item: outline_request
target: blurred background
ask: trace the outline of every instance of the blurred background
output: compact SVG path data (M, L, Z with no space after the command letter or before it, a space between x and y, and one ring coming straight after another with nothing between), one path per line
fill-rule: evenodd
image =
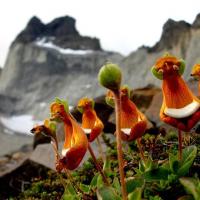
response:
M197 93L197 83L190 81L190 71L194 63L200 62L200 1L196 0L191 1L169 0L164 2L157 0L148 1L114 0L103 0L99 1L89 0L82 1L74 0L42 0L26 0L14 1L9 0L2 2L0 16L0 106L0 176L6 175L17 162L28 152L32 151L33 141L37 143L30 133L30 129L36 124L40 124L49 114L49 103L56 97L64 98L68 100L70 108L73 112L79 98L85 96L97 98L97 109L106 111L107 107L100 105L103 101L103 95L106 91L98 85L97 78L98 71L105 61L109 60L120 65L123 72L123 82L127 84L133 89L133 98L137 104L153 123L159 123L158 114L161 102L160 82L153 77L150 72L151 67L159 56L166 52L185 59L187 67L184 77L188 81L193 91ZM104 123L110 116L105 116ZM24 152L22 156L19 152Z

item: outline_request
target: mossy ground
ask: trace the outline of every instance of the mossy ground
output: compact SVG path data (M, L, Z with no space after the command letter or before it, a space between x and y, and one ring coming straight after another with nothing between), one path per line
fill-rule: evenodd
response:
M41 199L46 200L50 200L65 199L63 195L67 185L70 181L67 177L65 173L59 174L51 170L46 170L34 177L29 180L29 184L24 187L24 191L10 197L10 199L31 200ZM171 132L165 135L151 135L147 134L143 137L142 142L145 153L151 155L151 156L155 162L164 162L168 157L169 152L177 152L177 136L175 132ZM181 196L185 195L186 193L182 185L181 185L177 179L176 181L172 181L170 185L161 185L156 182L147 183L143 194L144 198L149 199L149 197L154 197L158 194L160 199L176 199ZM136 142L132 142L123 146L125 154L125 165L124 169L125 171L126 177L132 177L136 175L139 166L139 162L141 159L140 154L137 147ZM97 172L94 164L91 158L88 161L84 163L82 167L75 171L71 173L74 183L78 184L89 185ZM109 161L110 166L110 170L104 172L108 174L111 183L114 178L119 176L118 170L117 155L116 147L115 143L111 143L109 139L104 135L103 137L105 142L108 147L107 154L106 154ZM194 144L198 147L198 151L197 156L189 172L188 176L193 177L193 176L200 177L200 136L196 134L192 134L184 139L184 145ZM95 191L90 191L90 196L92 199L96 199L96 195ZM103 163L101 158L99 158L99 162L103 168ZM85 199L91 199L86 196Z

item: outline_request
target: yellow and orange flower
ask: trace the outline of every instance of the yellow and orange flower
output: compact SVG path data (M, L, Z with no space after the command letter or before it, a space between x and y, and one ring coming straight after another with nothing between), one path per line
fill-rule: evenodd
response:
M89 137L88 139L90 143L91 142L94 141L100 134L102 131L104 127L103 123L102 122L98 117L95 110L94 109L94 102L92 99L86 98L82 98L78 103L78 110L83 114L82 117L82 127L84 131Z
M34 133L35 135L39 134L43 134L45 136L49 137L54 140L56 147L58 147L57 139L56 134L56 124L52 122L49 121L49 119L47 119L43 122L45 123L41 125L36 125L31 131L31 133Z
M184 81L181 76L183 74L185 67L184 61L173 56L169 55L165 55L165 56L157 60L156 64L152 68L152 73L159 79L163 80L162 85L163 99L163 103L160 112L160 116L161 120L179 129L184 131L188 131L199 121L200 117L200 102L198 98L193 95L193 94Z
M130 100L129 95L129 90L127 87L123 87L121 90L121 110L121 130L122 140L127 141L131 141L141 137L144 133L147 127L147 120L144 114L141 113L133 102ZM113 100L114 96L112 92L112 91L109 90L106 96L106 102L111 105L114 105Z
M195 64L192 69L191 76L196 76L198 79L200 76L200 64Z
M51 106L51 114L52 120L62 120L64 124L65 139L62 151L62 156L64 157L60 159L58 168L61 170L65 168L66 169L73 170L78 167L84 156L87 150L88 146L88 141L86 136L84 132L77 122L76 121L68 111L68 107L66 102L58 99L56 99L56 100Z

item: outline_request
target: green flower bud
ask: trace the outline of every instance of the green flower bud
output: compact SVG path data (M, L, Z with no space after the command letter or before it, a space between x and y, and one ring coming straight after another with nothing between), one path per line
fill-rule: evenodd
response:
M118 65L109 62L102 66L102 67L99 72L98 77L99 83L106 88L107 88L111 90L118 90L120 87L122 76L121 70L120 69Z

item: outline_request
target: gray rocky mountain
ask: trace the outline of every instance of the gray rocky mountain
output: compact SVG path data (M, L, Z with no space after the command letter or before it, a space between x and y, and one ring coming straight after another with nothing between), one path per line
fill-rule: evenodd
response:
M47 24L42 23L37 17L33 17L29 22L26 27L16 38L12 44L9 51L6 63L2 71L0 79L0 93L1 113L12 115L27 113L42 118L47 115L46 103L49 103L56 96L68 99L70 105L75 105L80 97L87 96L92 97L96 97L104 93L104 89L98 86L97 79L97 74L100 67L104 64L106 60L110 60L121 65L124 75L124 82L129 84L133 88L137 88L144 87L150 84L160 85L160 81L156 80L152 75L149 68L153 65L157 58L167 51L186 60L187 67L186 69L185 78L188 79L192 65L200 60L200 52L198 51L200 47L200 15L198 15L193 24L189 24L183 21L175 21L170 19L164 24L162 34L160 40L152 47L142 47L124 58L120 53L110 52L102 50L99 39L81 36L77 30L75 24L75 19L68 16L58 18Z
M1 112L10 115L16 115L25 113L33 115L42 119L47 113L46 104L53 100L56 96L68 99L70 105L75 105L80 97L87 96L96 97L103 93L103 89L98 90L97 74L100 67L108 60L119 63L124 57L118 53L113 52L103 51L101 47L98 39L82 36L77 32L75 25L75 20L71 17L67 16L65 17L58 18L47 24L43 24L37 17L33 17L29 22L26 27L16 38L12 44L4 67L0 79L0 93Z
M123 66L125 76L125 80L131 87L136 88L144 87L147 84L151 84L159 86L160 85L160 81L154 78L150 72L150 69L157 59L165 53L168 52L178 57L182 58L186 60L186 70L184 76L188 81L190 78L190 74L192 66L196 63L200 61L200 51L199 53L200 45L200 15L197 15L196 19L195 19L193 24L190 24L183 21L175 21L170 19L165 23L163 27L163 31L160 40L152 47L148 47L142 46L136 51L132 53L122 61L121 65Z

